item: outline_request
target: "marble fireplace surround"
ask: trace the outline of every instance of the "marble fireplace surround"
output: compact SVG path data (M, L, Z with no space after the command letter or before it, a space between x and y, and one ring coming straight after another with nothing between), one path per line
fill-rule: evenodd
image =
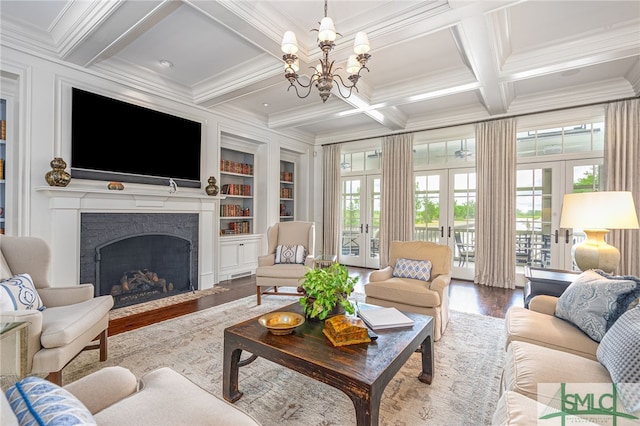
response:
M72 181L68 187L38 187L35 191L48 197L51 222L51 238L49 242L53 255L51 266L51 281L57 285L69 285L80 282L81 226L81 213L197 213L199 218L198 229L198 261L197 282L199 290L212 288L217 280L217 269L218 226L216 215L220 198L205 195L203 188L199 191L180 187L177 192L170 193L167 187L146 186L142 188L129 184L124 190L108 190L105 185L101 188Z

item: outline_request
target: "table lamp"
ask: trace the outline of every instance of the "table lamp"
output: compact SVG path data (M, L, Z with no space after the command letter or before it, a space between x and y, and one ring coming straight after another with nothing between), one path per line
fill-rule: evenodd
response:
M564 195L560 224L560 228L578 228L584 230L587 239L575 246L574 259L577 266L583 271L590 269L600 269L606 272L613 272L619 264L620 258L620 253L618 249L606 243L605 238L610 229L638 229L639 225L633 198L631 192L617 191L603 191L599 192L572 193Z

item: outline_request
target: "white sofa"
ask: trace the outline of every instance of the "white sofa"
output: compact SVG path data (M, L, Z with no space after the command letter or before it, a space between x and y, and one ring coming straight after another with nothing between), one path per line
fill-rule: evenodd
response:
M492 425L537 425L541 415L548 407L540 401L551 401L556 395L557 387L541 387L537 385L546 383L555 384L564 383L589 385L596 383L612 384L621 383L619 366L632 361L640 351L640 334L637 326L635 334L619 329L623 324L619 319L607 332L600 343L593 340L579 328L571 323L554 315L558 297L540 295L533 298L528 309L517 307L510 308L505 318L506 344L506 356L501 383L500 396L493 418ZM622 358L612 362L601 362L613 353ZM621 341L626 342L628 337L629 347L617 344ZM634 313L638 318L639 308L634 308ZM600 351L600 345L608 346ZM612 364L616 369L610 371Z
M130 424L156 426L196 425L237 426L254 426L259 425L258 421L234 406L204 390L179 373L167 367L157 369L144 375L138 380L128 369L121 367L106 367L67 385L63 389L69 392L82 403L91 414L96 424L120 426ZM0 425L5 426L19 425L17 420L4 394L0 398Z

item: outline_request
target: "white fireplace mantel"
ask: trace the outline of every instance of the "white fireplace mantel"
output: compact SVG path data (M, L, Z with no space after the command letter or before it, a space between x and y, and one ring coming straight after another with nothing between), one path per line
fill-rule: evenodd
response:
M216 216L221 196L208 196L204 191L190 188L180 188L171 194L168 187L136 186L122 190L111 190L90 185L73 183L66 187L43 186L35 188L35 191L48 197L52 223L51 247L53 255L51 278L52 285L61 286L79 284L81 214L86 212L97 213L199 213L198 282L198 289L212 288L216 281L216 269L217 265L216 252L218 245L219 226Z

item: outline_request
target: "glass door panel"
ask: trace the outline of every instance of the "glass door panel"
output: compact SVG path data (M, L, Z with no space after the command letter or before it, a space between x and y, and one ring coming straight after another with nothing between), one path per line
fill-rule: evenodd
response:
M547 268L551 267L551 245L552 231L557 224L552 223L553 199L552 187L554 172L553 167L538 167L517 170L516 199L516 244L515 248L517 273L523 274L525 265Z
M350 178L342 180L341 203L341 225L340 236L341 234L339 259L340 263L352 266L358 266L362 263L361 252L362 243L361 218L362 178Z
M571 257L571 247L585 237L581 230L566 230L558 228L562 206L562 200L565 193L592 191L600 189L601 159L587 159L589 160L561 161L520 166L517 171L516 214L516 271L520 281L526 264L536 267L570 270L577 270Z
M414 239L449 245L453 254L453 269L452 273L454 278L473 280L475 265L475 212L476 204L476 174L470 169L448 170L421 172L416 173L415 180L415 212Z
M453 224L448 227L449 244L454 254L453 276L457 278L473 280L475 269L475 219L477 192L475 171L465 170L450 170L450 206L448 223Z
M435 171L424 174L418 174L415 178L415 200L414 231L413 236L414 240L428 241L436 243L447 244L446 238L443 231L447 218L446 198L444 197L446 193L446 172L442 171Z
M372 268L379 268L380 192L380 176L365 176L343 178L342 182L341 205L341 236L339 260L344 265Z
M368 176L367 181L367 196L368 201L367 218L365 226L365 232L367 241L367 250L365 262L365 268L379 269L380 231L380 198L381 180L379 176Z

